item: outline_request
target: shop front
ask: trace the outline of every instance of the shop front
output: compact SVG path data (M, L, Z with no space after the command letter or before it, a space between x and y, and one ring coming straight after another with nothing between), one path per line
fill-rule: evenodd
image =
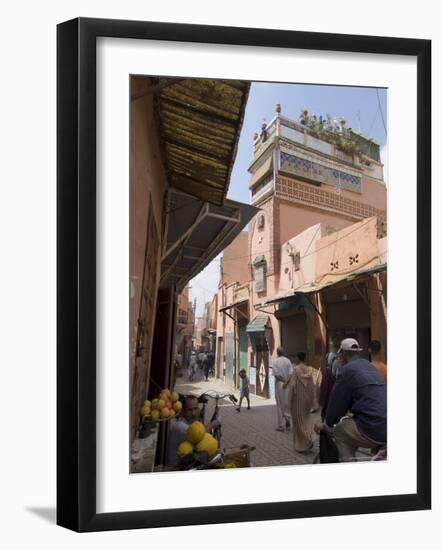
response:
M323 301L325 306L327 325L327 338L329 343L339 344L343 339L351 337L356 339L363 350L360 354L365 358L369 359L367 348L372 337L371 332L371 324L370 309L368 301L362 298L364 290L363 287L354 287L349 285L342 288L331 289L323 292Z
M250 382L251 390L259 396L267 398L273 395L274 382L273 378L272 369L273 333L270 320L268 315L258 315L247 325L246 330L250 340L253 352L253 357L250 372Z

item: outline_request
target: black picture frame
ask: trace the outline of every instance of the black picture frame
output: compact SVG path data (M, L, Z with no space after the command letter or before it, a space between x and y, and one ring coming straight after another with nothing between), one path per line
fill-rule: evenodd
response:
M57 366L58 377L57 384L57 524L78 532L279 519L419 510L429 509L431 505L431 342L431 233L431 40L348 35L165 23L80 18L57 25L57 93L57 178L58 182L57 213L58 238L57 243ZM139 511L96 514L96 252L96 37L107 37L253 46L414 56L417 60L417 323L417 493L369 497L203 507L199 508Z

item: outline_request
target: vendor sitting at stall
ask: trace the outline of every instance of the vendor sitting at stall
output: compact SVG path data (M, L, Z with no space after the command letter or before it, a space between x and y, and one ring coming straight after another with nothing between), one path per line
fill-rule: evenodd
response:
M187 431L191 423L197 420L199 420L200 414L199 402L197 397L190 395L184 398L182 413L176 420L172 420L170 423L166 461L167 465L175 465L178 463L179 459L177 455L177 448L186 438ZM221 422L219 420L215 420L208 423L205 427L208 432L212 429L220 426Z

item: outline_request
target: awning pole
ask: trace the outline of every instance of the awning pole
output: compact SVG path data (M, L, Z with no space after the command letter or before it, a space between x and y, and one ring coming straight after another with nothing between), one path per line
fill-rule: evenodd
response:
M327 330L327 332L329 328L325 317L324 317L322 313L310 299L308 294L306 292L304 295L312 307L322 320Z

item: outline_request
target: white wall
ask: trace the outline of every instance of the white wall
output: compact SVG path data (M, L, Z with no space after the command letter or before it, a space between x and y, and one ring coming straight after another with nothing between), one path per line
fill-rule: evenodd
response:
M358 517L345 517L182 528L84 535L80 536L54 526L55 486L55 127L55 104L56 23L78 16L83 16L293 29L311 31L433 38L433 128L440 129L442 88L441 83L442 43L435 3L427 0L417 4L407 1L397 4L374 0L361 16L350 2L333 3L322 0L300 6L292 1L281 1L275 5L231 1L217 2L138 2L69 0L65 2L32 2L6 3L2 11L2 34L1 138L2 142L0 219L2 260L0 275L2 396L0 400L2 424L1 482L0 491L2 526L0 538L5 548L94 548L98 545L111 549L125 547L171 548L186 542L209 544L211 550L233 545L251 548L270 548L279 539L300 548L341 548L355 543L359 550L374 548L417 548L432 540L440 540L441 498L441 399L434 394L434 488L434 511ZM441 269L441 216L435 216L433 271ZM441 205L441 187L434 184L433 205ZM433 169L433 182L442 181L441 167L438 162ZM441 369L434 370L433 388L441 388ZM434 151L442 150L441 139L438 131L433 137ZM442 329L439 318L434 320L434 342ZM440 287L434 287L434 299L440 305Z

